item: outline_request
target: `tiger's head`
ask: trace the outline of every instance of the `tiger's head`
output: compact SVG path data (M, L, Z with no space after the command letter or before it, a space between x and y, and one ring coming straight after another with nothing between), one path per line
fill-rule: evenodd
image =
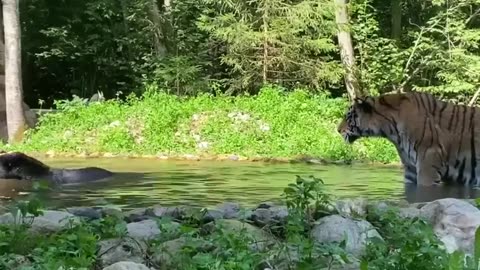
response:
M376 100L372 97L368 97L364 98L355 98L352 104L336 129L342 136L347 143L351 144L361 137L376 136L382 136L382 127L384 119L375 113L375 106Z

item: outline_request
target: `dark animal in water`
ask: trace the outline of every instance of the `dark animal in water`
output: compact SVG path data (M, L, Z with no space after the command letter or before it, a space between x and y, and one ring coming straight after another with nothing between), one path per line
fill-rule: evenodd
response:
M11 153L4 153L0 154L0 178L7 179L30 180L47 180L56 184L67 184L91 182L101 180L113 176L113 173L104 169L96 167L91 167L72 169L52 168L34 158L19 152L15 152Z

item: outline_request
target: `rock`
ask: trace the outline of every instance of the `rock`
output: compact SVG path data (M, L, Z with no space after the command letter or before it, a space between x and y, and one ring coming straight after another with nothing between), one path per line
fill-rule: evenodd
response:
M403 218L414 218L419 216L421 212L420 211L420 210L415 207L406 207L408 208L403 208L399 209L399 216Z
M218 210L212 210L208 209L202 217L202 222L207 223L216 220L225 218L224 217L224 213Z
M337 215L331 215L320 219L316 222L311 232L311 236L316 242L321 243L341 242L346 239L346 251L357 257L364 255L367 242L367 238L373 237L377 237L383 240L379 234L369 222L362 220L359 221Z
M102 217L111 216L113 216L119 219L124 219L124 215L122 211L121 210L117 208L107 207L102 207L100 211L102 215Z
M145 208L138 208L128 211L124 212L124 214L123 214L127 222L137 222L149 219L149 217L147 214L147 209Z
M65 228L69 223L71 219L74 224L79 222L79 218L70 213L62 211L45 210L42 215L34 218L31 226L31 230L38 233L45 233L56 232L61 230ZM0 224L13 224L15 220L11 212L0 216ZM33 216L29 214L25 218L25 222L30 222ZM17 220L22 217L17 216Z
M31 266L32 263L28 260L25 256L16 254L12 254L10 255L4 256L3 262L2 266L7 267L4 269L15 270L32 269Z
M457 199L450 198L446 199L441 199L428 203L420 209L420 216L432 224L434 232L437 236L444 244L448 252L452 252L458 250L471 254L473 253L475 237L475 232L480 224L480 210L468 202Z
M259 208L252 212L251 220L260 225L265 225L271 223L272 217L272 215L270 209L266 208Z
M68 212L76 216L80 217L84 217L90 219L99 219L103 216L102 215L100 212L93 208L89 207L72 207L66 209L67 211Z
M361 198L358 198L354 199L347 199L339 200L335 202L335 207L339 214L346 217L350 217L354 218L359 217L365 217L367 213L367 207L368 201L365 199Z
M222 229L225 233L242 234L251 241L250 248L255 251L262 251L266 249L275 243L275 237L266 231L247 223L241 221L230 219L225 219L216 221L216 229ZM215 229L214 231L211 233L215 233Z
M175 207L177 206L169 207L156 206L150 209L147 209L146 214L151 216L160 217L169 217L174 219L178 219L180 220L184 218L187 212L187 209L183 207Z
M286 206L272 206L267 209L265 208L258 208L252 213L251 218L252 221L261 226L275 224L281 224L285 222L288 216L288 210Z
M223 218L226 219L235 219L239 217L239 213L241 209L240 205L237 203L229 202L225 202L215 207L215 209L223 213Z
M155 220L154 220L148 219L150 220L145 220L138 222L128 223L127 226L128 235L134 238L138 239L147 240L152 239L161 234L161 232L159 228L159 226Z
M272 202L264 202L260 203L257 207L257 209L267 209L274 206L275 204Z
M195 250L199 252L212 250L213 248L209 243L201 239L197 238L192 239L184 237L180 237L180 238L168 241L165 242L154 248L152 259L155 264L160 266L160 269L175 269L175 264L176 260L181 259L181 251L187 244Z
M104 268L102 269L105 270L150 270L150 268L149 268L143 264L133 262L129 261L120 261Z
M99 255L99 260L102 266L106 266L111 265L118 262L127 261L138 263L144 263L144 255L147 250L147 246L145 242L141 241L137 241L128 237L123 239L112 239L104 240L99 242L100 249L98 253Z

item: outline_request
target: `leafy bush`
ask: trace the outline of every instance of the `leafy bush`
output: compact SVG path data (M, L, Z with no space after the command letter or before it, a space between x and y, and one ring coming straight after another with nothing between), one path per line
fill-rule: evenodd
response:
M159 219L160 235L148 243L150 252L157 250L166 241L183 238L185 243L180 250L174 254L171 262L176 269L189 270L197 269L226 270L238 270L274 268L281 265L285 269L332 269L354 261L345 250L345 240L339 243L315 243L309 235L313 220L322 215L331 214L331 196L324 191L322 180L312 177L308 179L297 177L296 181L285 188L283 198L288 210L285 233L276 239L268 249L252 249L252 235L247 229L246 225L238 230L231 230L218 223L203 224L200 220L201 216L190 215L180 226L174 226L169 219ZM41 215L41 205L35 198L28 202L19 202L10 210L21 214L14 225L0 225L0 269L13 269L19 255L23 255L26 260L30 262L30 269L67 269L71 267L75 269L96 269L98 240L125 237L126 225L123 220L111 216L89 222L83 221L78 224L69 224L66 229L49 235L32 233L28 230L29 224L25 214ZM419 218L401 218L396 209L377 211L369 211L368 220L376 227L384 241L380 241L376 238L368 239L366 254L361 259L360 269L407 270L411 269L426 270L430 269L469 270L478 269L480 254L480 227L476 233L474 256L466 257L460 251L448 254L430 226ZM263 229L268 233L268 228Z

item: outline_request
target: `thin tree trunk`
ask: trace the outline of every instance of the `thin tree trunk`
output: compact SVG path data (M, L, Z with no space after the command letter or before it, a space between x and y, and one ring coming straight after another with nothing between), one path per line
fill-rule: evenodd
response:
M128 9L126 0L120 0L121 7L122 11L122 17L123 22L124 34L126 37L129 33L129 27L127 18L128 16ZM128 60L131 60L132 58L131 46L128 43L127 46L127 54Z
M0 70L0 138L2 142L6 143L8 140L8 133L6 119L6 106L5 101L6 103L5 94L5 42L4 37L3 16L3 12L0 12ZM0 5L2 5L0 1Z
M165 57L167 49L164 41L166 36L165 33L164 28L162 25L161 17L159 8L158 7L157 0L150 0L149 7L148 11L149 11L150 20L151 20L154 26L154 41L155 49L157 56L161 57Z
M400 40L401 36L402 20L401 22L402 17L402 13L401 0L392 0L391 3L391 14L392 34L392 38L398 41Z
M346 70L345 78L345 82L347 90L349 96L352 100L356 97L362 96L359 82L356 73L354 53L351 36L347 28L349 23L348 15L347 10L347 0L334 0L335 6L336 21L338 29L338 33L337 34L340 51L342 62Z
M263 11L263 17L262 15L263 25L263 62L262 77L264 86L267 83L268 79L267 73L268 71L268 14L268 7L268 2L267 2Z
M20 25L18 0L2 0L3 8L3 16L5 43L5 87L6 109L6 113L8 133L8 139L9 143L20 142L23 138L24 132L26 128L26 122L23 109L23 100L21 74L21 44Z
M468 106L473 106L477 100L480 95L480 89L479 87L470 101L469 100Z

